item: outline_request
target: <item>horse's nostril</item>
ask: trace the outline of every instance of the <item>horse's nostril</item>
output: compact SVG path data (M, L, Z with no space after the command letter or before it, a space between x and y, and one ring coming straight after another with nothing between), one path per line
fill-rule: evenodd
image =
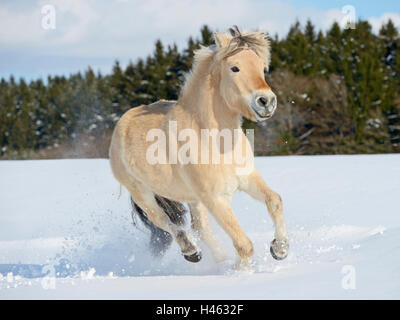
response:
M257 102L260 106L265 107L267 104L267 99L263 97L259 97L257 100Z

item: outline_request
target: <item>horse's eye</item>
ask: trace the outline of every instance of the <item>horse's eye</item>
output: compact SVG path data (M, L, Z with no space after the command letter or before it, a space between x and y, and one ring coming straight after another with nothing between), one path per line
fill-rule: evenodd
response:
M240 70L237 66L233 66L232 68L231 66L231 71L234 72L239 72Z

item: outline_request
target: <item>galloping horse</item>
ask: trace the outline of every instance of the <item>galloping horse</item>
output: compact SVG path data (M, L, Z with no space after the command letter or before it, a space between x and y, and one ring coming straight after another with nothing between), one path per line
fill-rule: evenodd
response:
M117 124L113 134L109 153L112 170L115 177L130 192L132 203L138 215L152 233L151 242L154 254L164 252L174 238L186 260L197 263L201 258L201 252L194 240L183 227L185 207L182 203L187 203L190 210L192 228L210 248L216 261L225 259L224 251L216 240L211 229L208 215L209 211L230 237L242 263L246 264L253 253L253 245L242 229L231 207L231 200L236 190L244 191L254 198L265 203L275 226L275 239L271 242L270 251L274 258L280 260L287 256L289 247L281 197L267 186L257 169L253 166L254 154L246 152L245 171L243 161L227 161L229 152L243 154L243 150L249 150L250 143L241 129L241 116L256 122L268 120L276 109L277 99L265 80L264 72L269 67L270 53L269 42L264 32L252 31L241 32L236 26L225 32L214 34L216 45L201 48L195 52L193 69L187 78L177 101L159 101L152 104L132 108L123 115ZM200 137L206 129L227 133L237 137L230 150L220 144L198 146L196 136ZM157 146L164 146L166 157L160 157L165 161L153 161L149 155L149 150L154 150L154 129L165 133L165 140ZM179 152L180 156L192 153L188 162L172 161L177 148L184 148L185 152ZM212 153L213 161L201 161L195 157L203 156L204 152ZM156 158L163 151L159 149Z

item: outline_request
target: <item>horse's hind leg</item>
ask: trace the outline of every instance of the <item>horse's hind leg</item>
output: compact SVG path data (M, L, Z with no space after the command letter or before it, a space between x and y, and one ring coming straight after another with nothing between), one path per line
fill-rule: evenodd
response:
M217 241L214 236L211 227L208 215L208 211L206 207L200 202L190 203L189 205L191 217L191 221L192 229L198 233L201 238L206 244L210 249L216 262L220 262L226 259L226 255L223 249Z
M181 226L178 226L172 223L169 217L157 203L154 193L138 183L134 186L128 187L129 192L130 192L134 202L145 212L149 221L159 228L171 234L181 248L181 252L188 261L197 262L201 259L201 252L189 235L183 230Z
M134 211L132 213L133 219L136 213L140 219L145 226L150 230L151 234L150 245L152 252L153 256L160 256L164 254L171 244L173 240L171 234L159 228L149 220L146 213L134 202L131 197L131 203Z

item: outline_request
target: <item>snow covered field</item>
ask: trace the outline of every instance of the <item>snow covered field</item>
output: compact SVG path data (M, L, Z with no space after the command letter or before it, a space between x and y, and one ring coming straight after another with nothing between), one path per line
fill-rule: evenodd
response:
M291 240L291 252L285 261L274 261L269 252L269 244L273 237L273 228L264 205L253 200L243 193L237 193L232 204L242 225L256 248L252 271L238 271L234 270L235 254L230 240L215 223L214 227L218 238L226 248L232 259L218 265L213 262L207 249L203 247L203 260L195 265L184 260L175 243L161 260L152 259L147 249L149 234L140 224L138 230L132 226L128 193L124 189L119 200L119 185L112 176L107 160L70 160L0 161L0 299L255 299L400 299L400 155L366 155L362 156L314 156L257 158L256 163L268 184L282 196L288 230Z

